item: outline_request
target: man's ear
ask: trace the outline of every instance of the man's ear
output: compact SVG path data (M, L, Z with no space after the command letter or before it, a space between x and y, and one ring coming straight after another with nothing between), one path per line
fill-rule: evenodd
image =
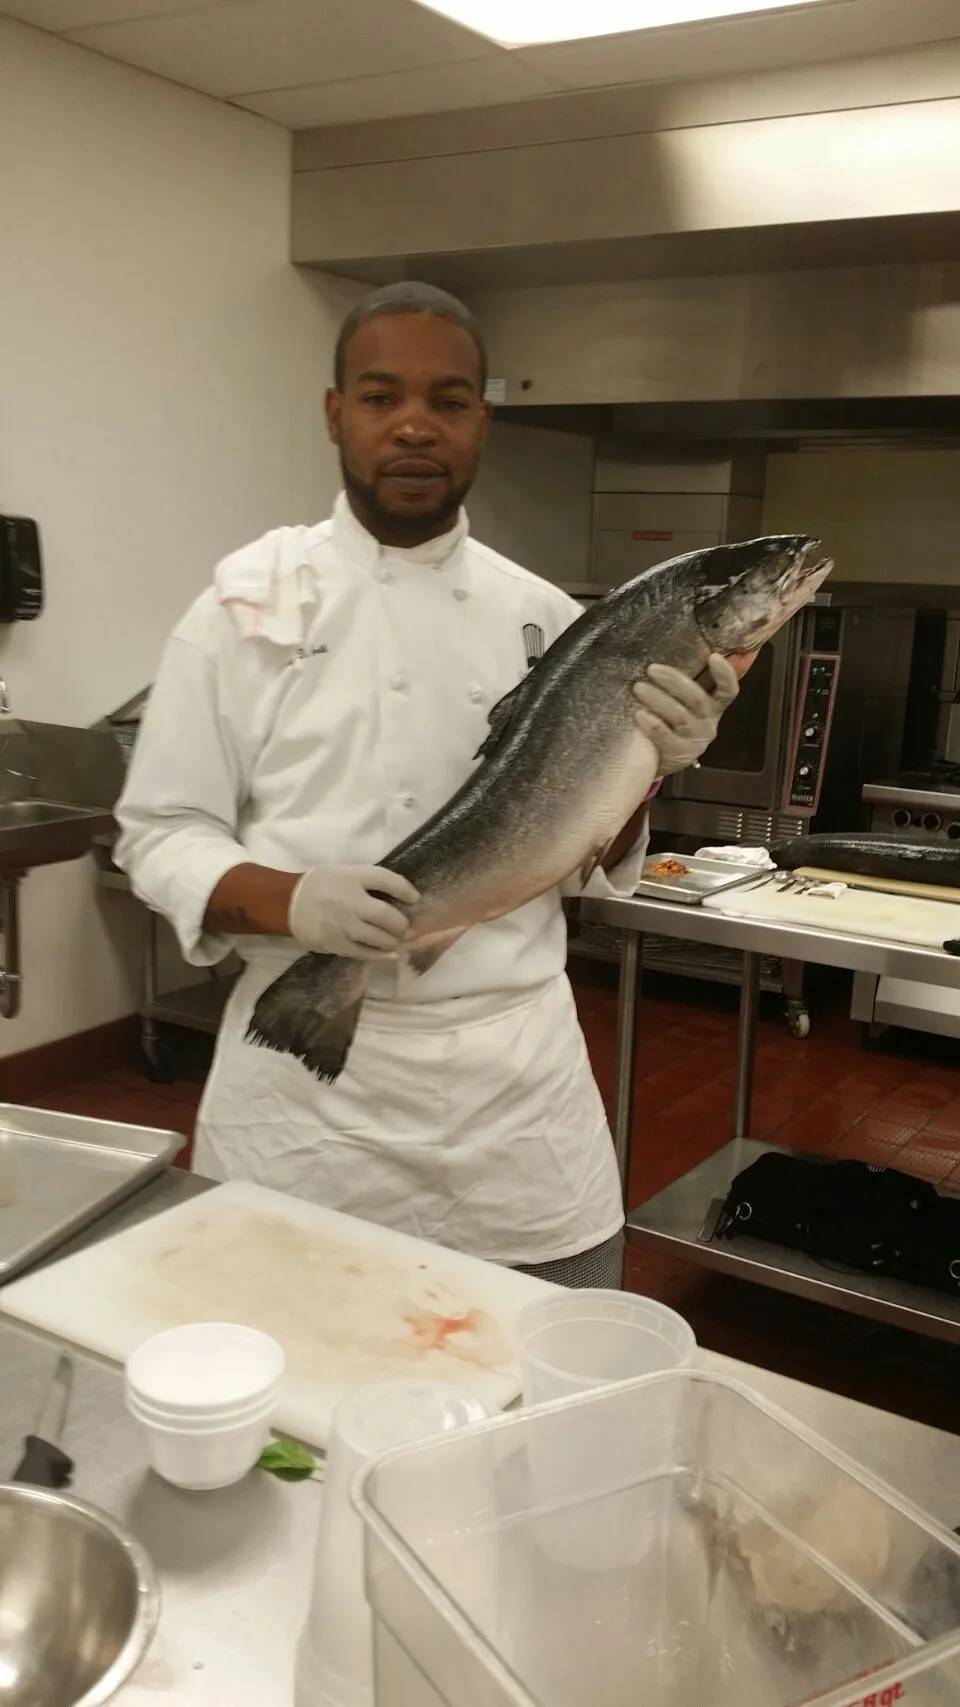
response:
M327 390L325 397L325 411L330 441L335 445L339 445L341 437L340 426L343 399L342 394L337 388L332 387Z

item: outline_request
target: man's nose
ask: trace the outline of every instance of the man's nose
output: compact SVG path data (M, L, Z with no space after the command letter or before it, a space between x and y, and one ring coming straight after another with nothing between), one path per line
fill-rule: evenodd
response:
M395 425L395 438L404 444L421 446L434 442L437 436L435 423L429 410L415 403L411 403L403 411Z

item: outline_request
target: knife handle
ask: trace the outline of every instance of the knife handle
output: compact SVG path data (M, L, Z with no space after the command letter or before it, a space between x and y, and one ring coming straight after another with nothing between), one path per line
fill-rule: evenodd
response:
M28 1435L24 1442L24 1453L13 1475L12 1481L50 1489L62 1489L70 1484L74 1468L74 1462L57 1447L34 1435Z

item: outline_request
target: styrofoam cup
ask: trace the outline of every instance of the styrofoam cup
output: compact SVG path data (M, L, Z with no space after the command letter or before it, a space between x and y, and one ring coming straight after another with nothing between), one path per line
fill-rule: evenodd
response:
M175 1486L191 1491L210 1491L230 1486L242 1480L255 1466L270 1436L272 1405L260 1416L216 1429L196 1430L184 1425L168 1427L138 1419L147 1447L151 1465L160 1476Z
M265 1415L272 1415L276 1406L278 1388L247 1404L215 1416L188 1416L166 1413L147 1405L128 1387L125 1394L127 1410L140 1422L148 1426L154 1425L172 1432L196 1434L217 1433L245 1422L259 1420Z
M650 1299L618 1291L601 1289L570 1289L554 1296L546 1296L522 1307L516 1321L521 1350L524 1404L531 1405L592 1390L601 1386L689 1365L696 1351L696 1338L688 1323L678 1313Z
M158 1419L174 1421L180 1418L231 1418L244 1408L275 1395L285 1367L284 1352L276 1340L258 1330L233 1323L193 1323L161 1332L142 1343L126 1361L127 1392Z

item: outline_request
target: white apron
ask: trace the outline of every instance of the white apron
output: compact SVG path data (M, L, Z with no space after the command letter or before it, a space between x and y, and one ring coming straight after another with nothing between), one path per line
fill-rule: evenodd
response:
M459 1001L420 1007L367 1002L347 1064L336 1085L322 1085L298 1061L250 1045L244 1036L253 1004L279 967L261 964L248 967L228 1007L198 1119L195 1168L210 1178L250 1180L487 1259L509 1264L544 1262L578 1254L614 1235L623 1223L619 1184L604 1108L591 1070L568 979L558 976L536 994L491 999L464 1022Z

